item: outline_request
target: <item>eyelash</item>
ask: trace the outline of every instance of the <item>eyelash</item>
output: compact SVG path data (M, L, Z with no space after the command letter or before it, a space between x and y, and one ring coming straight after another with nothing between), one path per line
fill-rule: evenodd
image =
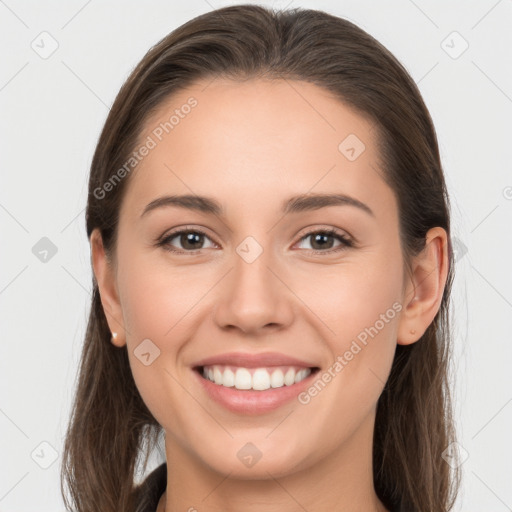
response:
M337 248L326 250L306 250L311 254L330 254L339 252L345 250L354 246L353 241L333 228L327 229L313 230L306 233L299 239L299 242L315 234L321 234L335 237L343 244ZM182 229L172 232L157 242L157 246L162 248L167 251L177 254L183 254L194 255L201 251L201 249L193 251L186 251L173 249L170 245L170 241L180 235L186 233L191 233L203 235L208 238L210 238L205 232L197 228L182 228Z

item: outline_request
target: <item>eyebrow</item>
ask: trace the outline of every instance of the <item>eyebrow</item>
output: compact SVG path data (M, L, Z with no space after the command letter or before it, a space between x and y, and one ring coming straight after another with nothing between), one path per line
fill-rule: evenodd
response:
M326 207L333 206L350 206L355 207L374 217L376 216L369 206L355 198L342 194L305 194L294 196L283 202L281 211L285 214L316 210ZM214 215L221 216L225 213L221 204L216 200L209 197L194 195L173 195L160 197L150 202L143 210L141 217L158 208L172 206Z

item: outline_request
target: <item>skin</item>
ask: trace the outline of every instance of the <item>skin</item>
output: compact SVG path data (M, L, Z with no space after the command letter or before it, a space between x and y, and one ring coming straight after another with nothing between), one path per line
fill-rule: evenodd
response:
M425 250L412 261L412 274L406 274L400 243L397 203L393 192L380 176L374 125L319 87L305 82L253 80L241 82L220 79L195 84L166 101L147 121L141 140L193 95L199 103L140 163L130 180L121 209L115 261L109 264L97 230L91 236L92 262L106 316L118 347L127 347L135 382L148 408L165 430L168 471L167 489L158 506L158 512L181 510L294 512L302 507L309 511L386 511L374 491L372 472L372 440L377 402L388 376L397 344L412 344L420 338L439 309L447 273L447 236L443 228L433 228L427 235ZM201 358L233 351L253 353L276 351L310 361L325 369L346 352L359 333L376 322L396 301L402 308L307 406L294 400L265 415L243 415L230 412L207 397L190 367ZM283 216L280 204L294 194L321 193L344 192L370 206L374 217L353 206L332 206ZM146 205L159 196L172 194L194 194L214 197L226 208L224 217L167 206L140 217ZM172 228L194 226L207 232L198 254L174 254L156 245L156 240ZM332 227L356 241L356 245L331 254L342 242L329 237L323 250L306 231ZM350 134L356 134L367 149L354 161L349 161L337 147ZM162 351L150 366L144 366L133 351L147 337ZM255 238L264 252L249 264L235 250L248 235ZM241 463L236 453L249 441L263 454L252 468ZM184 252L179 236L167 244Z

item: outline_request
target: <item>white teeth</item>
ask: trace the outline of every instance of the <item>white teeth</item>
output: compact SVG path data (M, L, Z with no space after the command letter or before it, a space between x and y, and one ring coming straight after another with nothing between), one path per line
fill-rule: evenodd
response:
M291 368L286 372L286 373L284 376L284 384L288 386L294 384L295 380L295 370Z
M272 388L276 388L283 387L284 385L284 376L282 370L278 369L272 373L271 378L271 386Z
M227 387L234 387L235 385L235 376L234 372L230 369L228 368L224 370L223 376L223 380L222 385L223 385Z
M308 374L308 369L303 369L296 373L295 377L294 382L297 383L304 379L309 373Z
M203 377L219 385L227 387L233 387L240 390L266 390L270 388L279 388L285 386L290 386L303 380L311 373L311 368L279 367L273 370L265 368L249 369L240 367L236 368L217 365L207 367L203 367Z
M222 373L218 367L214 367L213 370L214 382L217 384L222 384L223 380L223 376Z
M268 372L264 369L257 369L254 373L252 377L252 388L256 390L265 390L270 388L270 376Z
M236 370L234 386L238 389L243 390L251 389L252 385L252 380L250 372L244 368L239 368Z

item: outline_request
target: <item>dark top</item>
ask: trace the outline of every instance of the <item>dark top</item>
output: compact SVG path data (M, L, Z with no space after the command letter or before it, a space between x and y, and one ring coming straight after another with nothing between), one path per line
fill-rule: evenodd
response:
M156 512L159 501L166 488L167 482L167 468L166 463L163 463L153 470L140 485L140 500L137 505L136 512ZM392 510L391 512L401 512L400 507L399 507Z
M140 485L140 498L137 504L136 512L156 512L159 501L166 488L167 482L167 468L166 463L163 463L153 470Z

